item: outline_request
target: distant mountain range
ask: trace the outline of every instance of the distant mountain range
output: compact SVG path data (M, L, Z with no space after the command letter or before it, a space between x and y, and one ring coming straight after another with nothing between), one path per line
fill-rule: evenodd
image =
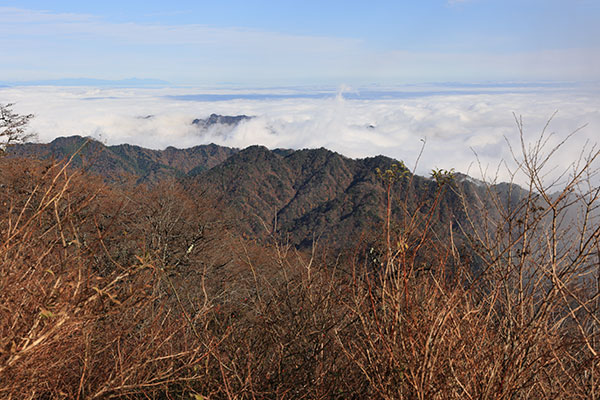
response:
M163 150L151 150L127 144L107 146L95 140L77 136L56 139L49 144L26 144L14 146L9 150L9 156L45 159L62 159L70 156L83 146L82 150L73 160L74 165L100 175L109 182L132 182L152 185L166 178L178 179L199 193L210 194L230 213L243 233L264 239L273 235L301 248L310 247L317 238L335 248L351 247L360 237L375 241L383 226L386 206L386 189L376 171L388 169L396 160L382 156L360 159L351 159L323 148L298 150L282 149L270 150L262 146L252 146L242 150L210 144L184 149L169 147ZM431 209L439 184L433 179L410 175L393 185L393 212L396 219L409 209L424 215ZM470 201L485 195L485 188L471 178L457 174L450 190L446 190L433 214L433 223L445 228L464 219L464 208L456 188ZM211 116L208 120L223 119ZM507 191L498 185L498 190Z

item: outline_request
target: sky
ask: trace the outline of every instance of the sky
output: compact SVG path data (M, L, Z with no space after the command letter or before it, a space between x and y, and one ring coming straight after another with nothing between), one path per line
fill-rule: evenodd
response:
M0 81L16 82L72 78L119 79L138 78L163 80L175 85L235 85L239 86L400 84L429 82L552 81L598 81L600 77L600 3L596 0L428 0L419 1L291 0L267 1L228 0L216 1L63 1L3 0L0 4Z

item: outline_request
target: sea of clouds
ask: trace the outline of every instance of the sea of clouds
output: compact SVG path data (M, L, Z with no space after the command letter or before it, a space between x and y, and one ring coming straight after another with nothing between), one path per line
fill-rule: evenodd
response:
M509 144L515 151L520 152L519 131L515 122L515 115L523 121L525 142L532 143L538 139L548 120L557 111L547 130L549 149L561 142L572 132L585 125L561 149L547 167L550 177L572 166L584 148L590 149L600 138L600 98L597 88L561 86L474 86L430 85L426 87L409 86L400 88L354 89L343 87L336 90L302 89L247 89L243 90L175 88L4 87L0 89L0 103L14 103L15 112L36 114L30 128L37 133L39 142L48 142L57 137L75 135L89 136L110 145L126 143L157 149L173 146L181 148L210 143L241 148L256 144L264 145L270 148L327 148L353 158L383 154L404 161L412 168L422 150L422 155L416 168L418 174L426 174L433 168L454 169L479 178L485 170L488 177L494 176L499 165L507 163L511 168L515 167ZM247 115L255 117L232 128L217 126L204 130L192 124L195 118L206 118L213 113L224 115ZM500 180L509 179L507 170L502 166L498 173Z

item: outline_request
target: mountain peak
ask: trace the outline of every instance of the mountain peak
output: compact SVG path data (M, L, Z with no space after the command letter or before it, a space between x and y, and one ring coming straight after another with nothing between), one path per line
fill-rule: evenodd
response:
M229 116L212 113L208 118L204 119L193 119L192 124L200 127L205 129L210 127L214 125L219 125L236 126L243 121L249 120L253 118L253 117L242 114L243 115Z

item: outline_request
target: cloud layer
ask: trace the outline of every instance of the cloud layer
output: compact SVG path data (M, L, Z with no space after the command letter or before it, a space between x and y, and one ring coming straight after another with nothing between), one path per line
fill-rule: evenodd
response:
M535 141L553 113L558 110L547 133L556 132L549 140L549 146L557 144L571 132L585 124L589 124L565 144L555 163L556 171L568 168L577 158L587 142L596 143L600 126L600 98L595 91L569 90L555 88L469 91L433 91L412 87L405 91L382 91L377 95L360 96L360 91L346 89L346 94L281 90L237 91L182 89L117 89L34 87L0 88L0 103L15 102L15 112L36 114L30 127L38 133L40 141L47 142L59 136L76 135L90 136L109 144L129 143L151 148L184 147L214 142L225 146L244 147L258 143L271 148L308 148L325 147L350 157L363 157L381 154L402 160L413 166L423 144L425 149L416 171L424 175L432 168L454 169L480 177L477 157L490 176L503 160L513 165L508 142L519 149L519 133L512 113L523 116L526 142ZM190 123L196 118L205 118L212 113L227 115L247 114L256 117L230 130L219 126L204 132ZM212 98L226 99L222 101L198 101L181 99ZM499 178L507 180L508 174L502 168Z

